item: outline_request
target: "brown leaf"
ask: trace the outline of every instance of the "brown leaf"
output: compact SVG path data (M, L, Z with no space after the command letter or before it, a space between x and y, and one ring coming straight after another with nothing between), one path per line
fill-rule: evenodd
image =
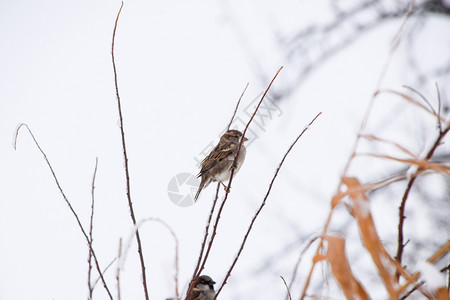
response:
M345 177L342 181L348 188L348 193L352 201L352 211L353 215L357 221L358 225L364 245L370 254L374 263L376 266L387 291L391 299L397 299L397 292L395 288L397 281L395 275L396 266L393 264L393 260L386 251L378 236L370 211L368 199L365 193L365 188L362 187L358 179L354 177Z
M337 281L347 299L363 299L361 300L369 299L369 297L365 290L360 283L354 276L351 270L350 265L345 254L345 240L343 237L335 235L329 235L325 238L328 243L328 250L326 255L321 255L320 259L325 259L325 258L329 261L333 275Z

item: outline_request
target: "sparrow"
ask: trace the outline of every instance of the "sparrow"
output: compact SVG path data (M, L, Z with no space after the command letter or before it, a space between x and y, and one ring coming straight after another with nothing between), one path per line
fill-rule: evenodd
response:
M187 300L213 300L215 296L214 286L215 282L210 277L206 275L203 275L198 278L197 282L190 295L188 295Z
M196 202L203 188L206 188L211 182L220 181L226 189L224 182L230 178L234 160L238 150L241 138L243 139L243 143L249 139L244 137L240 131L236 130L227 130L222 136L218 144L203 160L200 165L201 169L197 177L201 177L201 182L194 199ZM246 153L246 147L242 144L236 164L236 168L234 174L238 172L244 161Z

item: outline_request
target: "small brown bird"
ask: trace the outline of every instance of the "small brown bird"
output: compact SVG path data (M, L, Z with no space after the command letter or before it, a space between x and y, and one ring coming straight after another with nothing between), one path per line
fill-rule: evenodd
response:
M226 182L230 177L233 163L238 150L241 137L242 137L244 142L248 140L247 138L243 137L241 132L237 130L229 130L223 134L218 144L200 164L201 170L197 177L201 177L201 182L194 200L197 201L201 191L205 188L212 182L219 181L225 186L224 182ZM246 148L242 144L236 164L234 175L238 172L244 161L246 153Z
M206 275L203 275L198 278L197 282L190 295L188 295L187 300L213 300L215 296L214 286L215 282L210 277Z

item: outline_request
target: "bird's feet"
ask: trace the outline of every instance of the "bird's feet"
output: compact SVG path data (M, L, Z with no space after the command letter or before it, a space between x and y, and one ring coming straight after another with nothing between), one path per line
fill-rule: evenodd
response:
M220 182L224 188L225 192L229 189L228 188L224 183L220 181Z

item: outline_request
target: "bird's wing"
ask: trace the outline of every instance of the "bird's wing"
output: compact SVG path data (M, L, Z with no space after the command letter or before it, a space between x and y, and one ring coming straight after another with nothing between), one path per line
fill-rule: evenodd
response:
M219 143L211 152L201 163L201 170L198 176L200 177L202 174L209 170L220 161L222 161L224 158L229 157L232 153L232 148L228 145L223 145L226 147L221 148Z

